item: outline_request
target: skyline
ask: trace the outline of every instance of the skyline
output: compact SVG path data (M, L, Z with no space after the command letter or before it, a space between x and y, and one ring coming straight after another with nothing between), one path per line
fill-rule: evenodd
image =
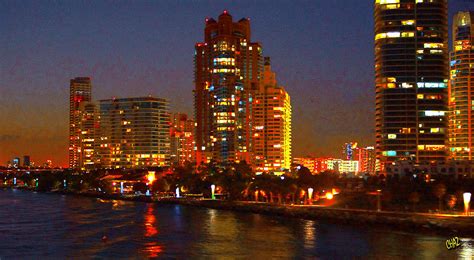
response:
M368 146L374 144L374 108L373 41L372 1L359 5L361 1L321 3L302 2L296 6L281 2L262 2L252 4L269 10L261 14L257 8L253 11L248 4L227 3L223 5L213 1L213 7L194 3L137 2L133 4L79 3L68 4L72 9L63 8L65 4L40 5L33 2L0 2L2 16L7 16L6 24L0 31L7 38L0 70L3 85L0 90L0 101L5 109L0 110L0 120L9 124L0 124L0 166L15 156L31 155L32 161L41 162L51 158L55 164L67 166L68 107L69 79L80 76L92 77L93 101L113 97L133 97L151 94L170 99L172 112L184 112L192 115L193 63L194 42L203 40L202 30L206 16L216 18L225 8L234 18L250 17L252 40L264 44L264 55L272 58L272 66L277 75L277 79L287 90L293 99L293 153L294 157L308 154L342 156L342 144L353 140ZM474 4L463 1L451 1L449 16L450 25L454 11L473 9ZM279 20L276 16L281 10L288 10ZM22 12L31 17L11 16ZM184 7L181 12L169 12L178 7ZM160 15L152 12L164 6ZM324 37L313 37L312 31ZM94 38L86 34L90 28ZM290 50L286 54L277 50ZM184 29L177 33L176 27ZM73 12L80 9L85 13ZM312 11L322 15L317 17ZM53 149L45 149L50 144ZM304 122L316 122L311 125Z

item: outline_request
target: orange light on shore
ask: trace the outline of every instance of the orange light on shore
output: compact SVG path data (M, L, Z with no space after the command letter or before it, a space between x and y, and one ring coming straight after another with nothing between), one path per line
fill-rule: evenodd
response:
M326 199L331 200L333 199L333 194L331 192L327 192L326 195Z
M148 181L150 184L154 182L156 180L155 176L155 172L153 171L148 171L148 173L147 177Z

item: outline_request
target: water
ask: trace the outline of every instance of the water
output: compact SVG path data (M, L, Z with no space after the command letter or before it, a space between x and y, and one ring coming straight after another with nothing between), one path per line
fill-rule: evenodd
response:
M379 228L364 228L323 223L314 221L275 217L253 214L173 205L165 206L136 202L108 201L91 198L36 193L14 190L0 190L0 259L21 258L142 258L155 257L188 259L193 258L217 258L228 257L244 259L285 258L319 258L326 259L381 258L451 259L462 258L469 259L473 256L472 239L463 238L464 245L455 250L446 250L445 243L447 237L431 236L414 233L405 233ZM108 238L106 242L101 240L105 234Z

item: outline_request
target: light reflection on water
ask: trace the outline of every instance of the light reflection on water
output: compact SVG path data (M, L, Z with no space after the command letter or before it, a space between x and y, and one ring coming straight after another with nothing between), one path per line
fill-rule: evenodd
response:
M412 233L405 233L367 227L353 227L322 223L316 221L271 217L262 215L173 205L169 206L111 200L101 200L72 196L65 196L17 191L0 190L0 258L82 258L86 257L107 258L153 258L158 257L185 258L220 258L225 257L258 259L271 257L287 259L302 258L412 258L439 259L472 258L472 238L462 238L463 244L459 249L448 251L445 246L446 237L428 236ZM101 240L103 236L107 237L106 241Z

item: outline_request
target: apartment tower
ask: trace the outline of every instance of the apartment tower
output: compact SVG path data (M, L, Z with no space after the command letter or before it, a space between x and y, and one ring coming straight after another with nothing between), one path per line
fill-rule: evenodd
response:
M448 37L447 0L376 0L374 16L375 20L375 72L376 94L376 154L378 161L385 163L401 160L411 160L417 163L423 161L442 161L446 159L447 151L445 142L447 138L448 82Z
M252 152L252 102L253 94L258 88L263 68L262 49L259 43L251 42L250 23L249 19L244 18L234 23L231 16L226 10L219 16L217 21L211 18L205 20L204 41L196 44L194 61L195 65L195 84L194 97L196 129L195 133L196 143L196 159L198 164L207 162L212 159L218 162L236 162L244 160L250 163L253 159Z
M80 127L82 119L82 115L81 104L85 102L90 102L92 97L91 90L92 87L91 82L91 78L87 77L77 77L70 80L70 99L69 106L70 104L69 119L69 168L76 169L81 167L82 156L81 141L81 129Z

